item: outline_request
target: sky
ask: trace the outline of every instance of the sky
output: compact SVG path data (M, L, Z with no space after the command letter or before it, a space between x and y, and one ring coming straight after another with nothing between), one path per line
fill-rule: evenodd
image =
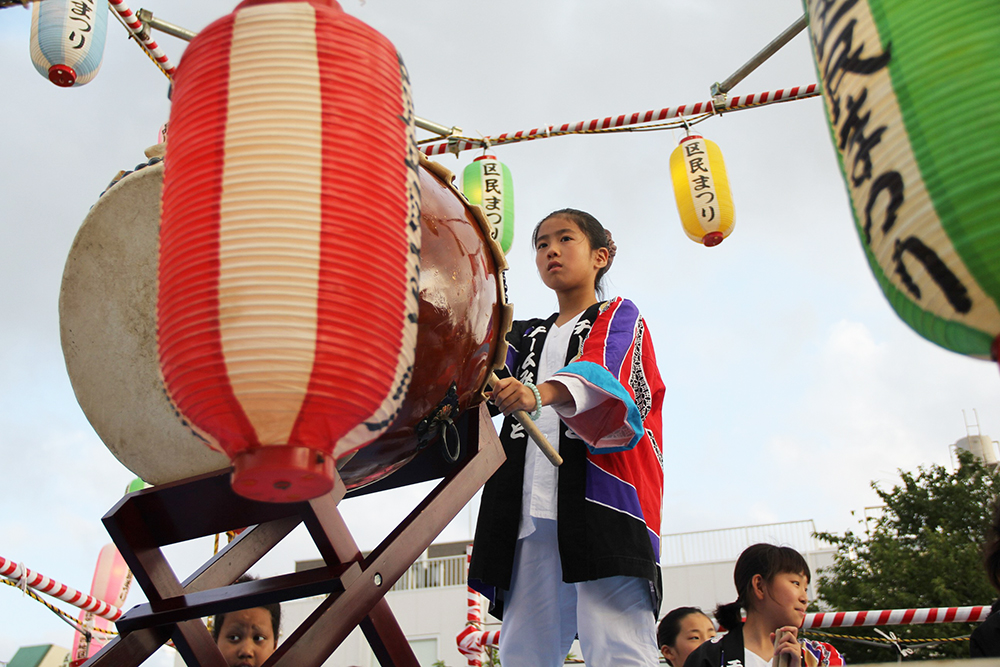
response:
M950 462L949 445L967 434L964 412L986 434L1000 434L1000 379L996 365L951 353L919 337L896 316L878 288L861 250L819 97L733 113L700 124L697 131L721 146L736 206L736 230L720 247L704 248L683 235L673 197L667 161L682 131L553 138L495 149L514 175L517 225L507 281L517 317L547 315L557 307L535 272L529 231L547 212L567 206L588 210L613 231L619 252L608 276L609 292L631 298L644 314L667 389L664 411L664 534L812 518L822 531L855 530L865 507L878 503L870 483L892 486L899 470ZM135 476L107 451L77 404L60 349L58 302L63 267L78 227L112 176L141 162L169 113L166 79L112 19L102 70L92 82L76 89L58 89L34 71L28 53L30 12L14 8L0 11L0 316L0 555L79 589L88 590L98 550L110 540L100 521ZM708 100L710 84L724 79L803 13L797 0L637 0L627 5L588 0L537 2L343 0L343 9L379 30L395 44L410 70L416 115L473 135L490 135ZM43 607L6 586L0 589L0 661L9 660L18 646L51 643L69 646L73 631ZM362 549L372 549L428 490L421 486L343 502L342 510ZM817 81L804 33L737 86L731 94L771 91ZM149 0L145 6L162 19L198 31L236 4L212 0ZM309 538L300 529L253 570L264 576L292 571L295 560L317 556ZM167 550L181 578L212 554L210 538ZM469 539L478 503L474 500L440 536L444 541ZM437 158L457 174L478 153ZM179 61L185 43L157 34L167 54ZM136 586L125 607L145 600Z

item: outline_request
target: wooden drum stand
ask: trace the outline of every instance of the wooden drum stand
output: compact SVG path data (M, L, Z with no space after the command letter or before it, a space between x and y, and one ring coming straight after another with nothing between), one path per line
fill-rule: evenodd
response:
M504 461L504 453L485 404L467 412L461 429L463 451L457 463L419 505L368 556L364 558L337 508L347 491L338 476L332 493L304 503L274 504L249 500L232 492L228 471L203 475L126 495L102 520L149 602L133 608L115 624L120 634L86 663L84 667L133 667L141 664L171 638L188 666L227 667L201 617L327 593L316 610L277 648L264 667L319 667L359 624L382 667L419 666L384 596ZM325 561L325 567L238 584L233 583L300 523L304 523ZM181 583L159 547L248 526L239 536ZM405 467L383 481L405 472Z

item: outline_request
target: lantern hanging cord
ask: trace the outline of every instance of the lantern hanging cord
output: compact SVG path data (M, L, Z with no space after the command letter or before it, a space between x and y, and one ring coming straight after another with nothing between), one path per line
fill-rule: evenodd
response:
M32 590L25 590L24 593L47 608L61 618L61 619L83 635L88 637L93 633L97 633L110 636L119 634L117 632L95 628L89 629L82 627L70 614L47 601L42 598ZM15 588L21 588L17 583L0 577L0 582Z
M658 111L639 112L554 126L548 126L480 138L452 136L445 141L435 138L419 142L425 155L432 156L481 148L486 141L495 146L573 134L597 134L622 131L648 131L681 127L686 123L690 125L705 120L712 115L783 102L820 96L818 84L811 85L741 96L734 96L725 102L725 106L717 108L713 101L664 108ZM661 122L676 118L681 120L666 123Z
M481 148L485 151L491 147L553 137L575 135L587 135L608 134L622 132L635 132L658 131L673 129L677 129L702 122L712 117L713 113L706 113L691 119L633 127L632 126L612 128L559 131L555 130L542 130L537 134L518 137L503 137L493 138L487 137L477 138L458 135L452 137L453 141L466 142L472 144L471 149ZM431 139L418 143L422 145L437 140ZM466 147L460 150L468 150Z

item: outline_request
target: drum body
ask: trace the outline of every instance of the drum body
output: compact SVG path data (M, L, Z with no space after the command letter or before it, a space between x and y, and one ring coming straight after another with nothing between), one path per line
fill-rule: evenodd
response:
M213 450L185 424L167 398L157 360L156 333L157 258L162 162L125 176L98 200L81 226L67 260L60 297L60 328L68 373L80 405L101 439L121 463L147 482L159 484L229 467L229 458ZM505 300L502 272L507 266L479 208L470 205L452 184L452 174L438 164L422 159L420 172L422 237L418 332L414 376L398 417L380 438L336 463L349 490L377 481L406 464L424 447L429 446L459 413L480 403L489 373L503 363L512 313ZM365 316L365 294L357 294L356 312L344 316Z

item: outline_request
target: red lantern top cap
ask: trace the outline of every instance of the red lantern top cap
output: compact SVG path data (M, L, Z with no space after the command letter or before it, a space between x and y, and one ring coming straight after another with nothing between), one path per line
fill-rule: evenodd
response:
M697 139L701 139L704 138L700 135L690 135L686 136L680 140L679 144L683 144L685 141Z
M496 156L488 154L484 154L484 155L474 158L473 162L474 161L478 161L486 159L490 159L495 160L497 159Z
M288 2L303 1L301 0L244 0L235 8L238 10L247 7L256 5L277 3L284 2ZM327 6L338 11L343 11L337 0L304 0L307 2L315 6Z

